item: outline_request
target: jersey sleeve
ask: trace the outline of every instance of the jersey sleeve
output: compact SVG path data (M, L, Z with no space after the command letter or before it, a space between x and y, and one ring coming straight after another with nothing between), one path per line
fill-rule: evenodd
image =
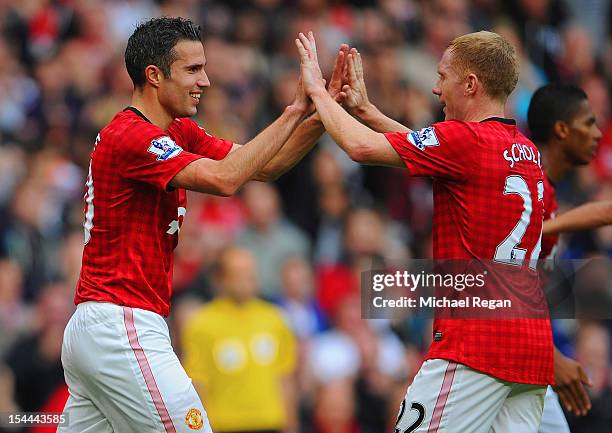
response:
M222 160L231 151L233 144L231 141L215 137L207 133L205 129L200 127L197 123L190 119L186 118L181 118L171 126L178 128L184 138L184 142L190 152L215 160Z
M387 139L403 161L412 176L427 176L458 180L464 179L473 167L474 156L477 151L478 137L474 130L465 122L449 121L434 124L421 130L408 133L398 132L385 134Z
M168 135L155 127L139 126L126 131L123 138L115 142L122 143L112 150L116 155L118 174L128 179L140 181L153 185L161 189L166 189L169 183L179 171L195 160L202 158L203 156L186 151Z

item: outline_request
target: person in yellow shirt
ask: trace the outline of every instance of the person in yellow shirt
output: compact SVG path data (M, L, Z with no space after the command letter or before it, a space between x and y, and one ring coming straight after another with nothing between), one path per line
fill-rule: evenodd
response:
M257 298L258 288L255 259L247 250L232 247L221 253L216 274L219 293L217 298L201 307L187 323L182 336L184 351L184 366L205 404L213 430L217 433L275 432L292 433L297 432L296 409L296 393L293 377L296 361L296 341L277 306Z

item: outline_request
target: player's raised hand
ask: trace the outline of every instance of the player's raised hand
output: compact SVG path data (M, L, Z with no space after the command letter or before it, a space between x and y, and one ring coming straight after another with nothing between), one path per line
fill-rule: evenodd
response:
M292 104L294 107L298 109L305 114L309 114L314 110L314 106L308 95L306 93L303 86L302 77L300 76L298 83L294 100Z
M370 104L365 83L363 71L363 66L360 53L354 48L352 48L347 57L345 76L346 84L344 84L342 90L346 95L344 103L349 112L356 115L360 110L364 110Z
M344 83L343 78L344 71L346 70L346 61L349 48L348 44L341 44L339 51L334 62L334 66L328 87L328 92L332 98L341 104L346 96L342 89Z
M295 41L297 47L300 55L301 77L305 92L309 97L316 93L327 92L325 86L321 71L319 66L316 49L316 44L313 33L309 32L307 38L303 33L299 33L298 37Z
M558 394L561 402L567 410L574 413L579 416L584 415L591 409L591 404L589 396L583 386L592 384L580 364L573 360L562 355L559 351L555 349L554 356L554 364L555 384L553 388Z

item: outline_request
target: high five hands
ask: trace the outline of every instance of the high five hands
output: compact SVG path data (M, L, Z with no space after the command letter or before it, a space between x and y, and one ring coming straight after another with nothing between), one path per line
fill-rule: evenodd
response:
M363 67L360 53L354 48L349 49L348 44L342 44L336 57L332 74L327 90L325 90L325 84L319 64L315 39L312 32L308 32L307 36L300 32L295 42L300 55L301 67L301 83L307 96L311 97L326 92L338 103L342 103L351 114L356 114L369 104L363 73Z
M301 81L306 95L312 98L316 95L321 95L327 92L319 64L317 55L316 44L313 33L309 32L307 38L303 33L299 33L298 37L295 41L297 47L300 55Z
M363 71L363 66L360 53L355 48L351 48L349 52L343 73L343 84L342 91L345 95L344 100L344 106L352 115L357 115L365 111L370 103L367 93Z
M327 90L325 90L326 81L323 77L320 70L316 50L316 45L313 34L310 31L307 39L301 32L299 37L304 39L307 49L301 44L300 39L296 39L296 43L300 49L302 72L298 84L294 105L302 106L306 104L309 107L305 110L308 114L314 110L314 106L310 98L314 90L321 90L328 93L337 103L342 103L347 94L342 92L343 83L343 74L346 70L346 59L349 48L347 44L342 45L336 58L330 82Z

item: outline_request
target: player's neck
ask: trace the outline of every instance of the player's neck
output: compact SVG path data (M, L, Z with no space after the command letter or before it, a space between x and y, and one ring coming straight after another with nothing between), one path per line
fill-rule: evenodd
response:
M501 118L505 117L505 104L497 101L491 100L487 98L480 98L482 99L472 101L472 103L467 105L463 120L469 122L479 122L488 118L497 117Z
M145 90L143 91L135 91L132 96L131 106L137 109L154 125L165 131L170 125L174 119L167 113L157 100L156 95L153 95Z
M553 143L549 143L548 145L544 146L540 149L542 156L544 170L550 181L556 183L563 179L572 168L572 165L565 157L559 146Z

